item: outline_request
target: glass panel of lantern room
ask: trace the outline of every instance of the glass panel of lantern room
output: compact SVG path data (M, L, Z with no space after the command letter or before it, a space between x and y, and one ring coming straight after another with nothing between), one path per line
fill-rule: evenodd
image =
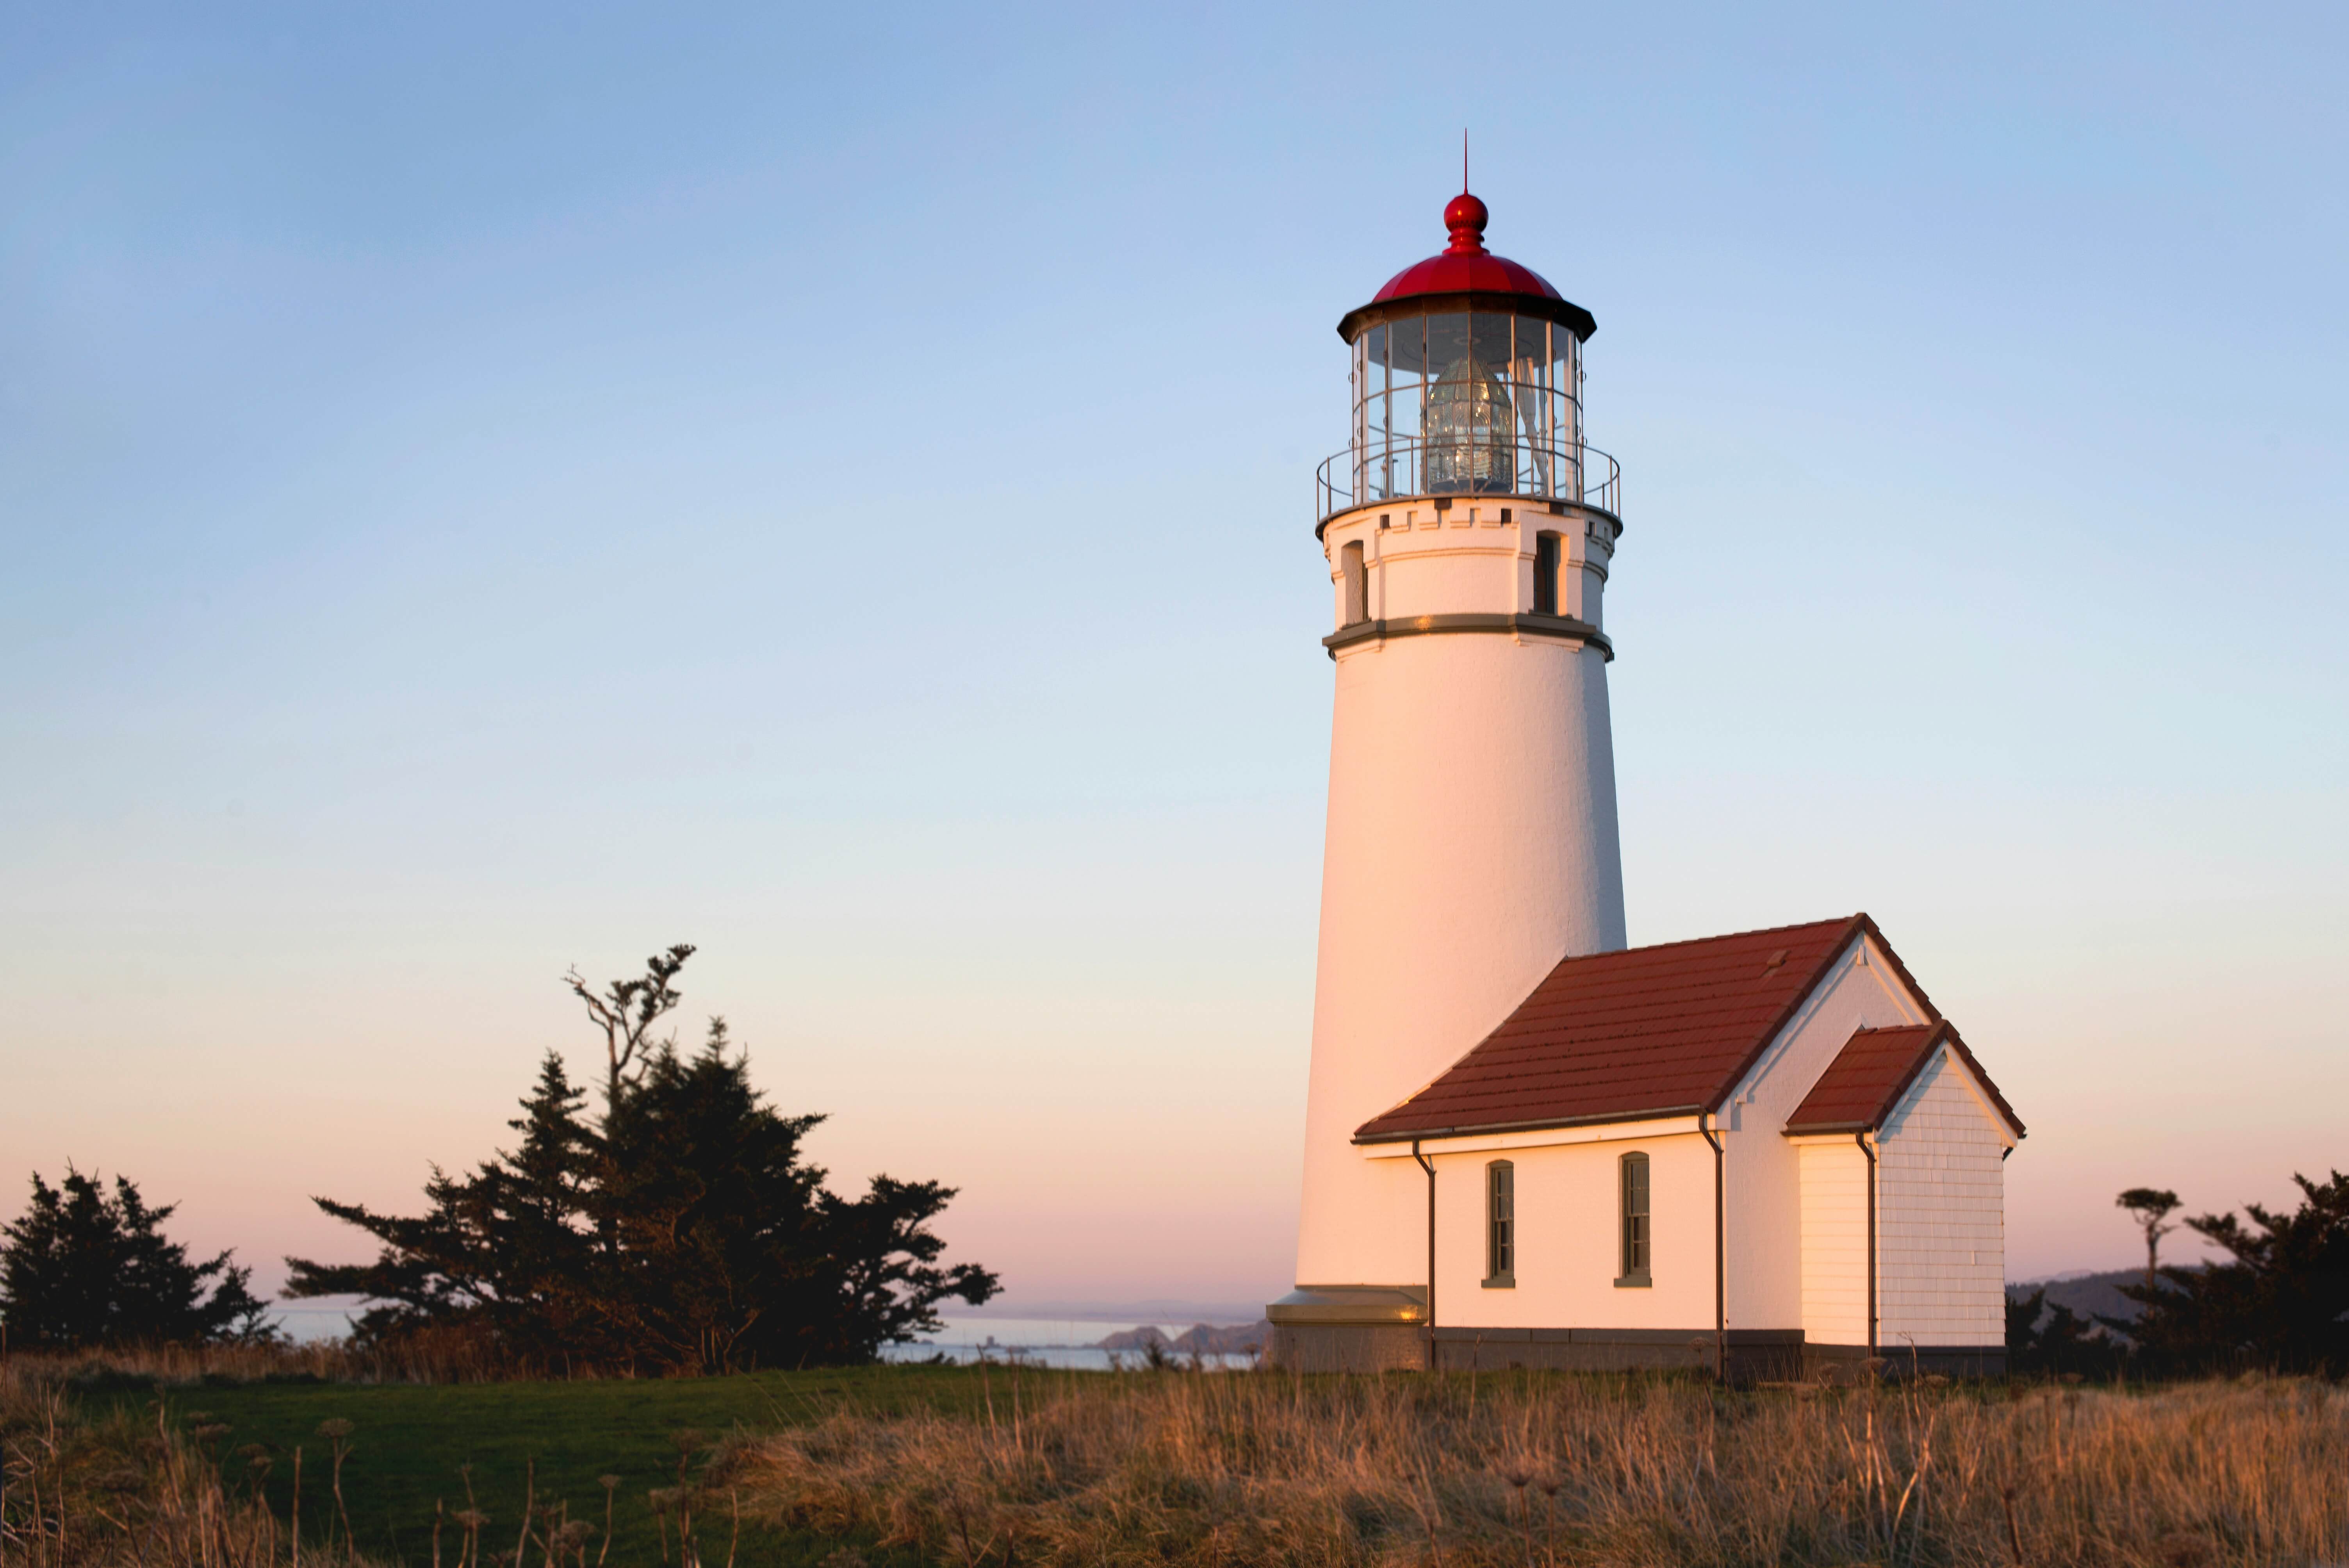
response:
M1392 461L1392 494L1422 493L1418 444L1425 377L1425 317L1413 315L1385 323L1389 355L1389 405L1391 455Z
M1472 317L1473 351L1477 375L1489 405L1480 412L1478 442L1486 451L1480 455L1475 489L1482 493L1513 493L1521 464L1515 409L1518 394L1514 380L1514 318L1506 314L1478 313Z
M1350 500L1358 505L1368 498L1366 484L1368 466L1371 459L1368 437L1369 386L1366 359L1366 335L1358 335L1350 346L1351 361L1349 375L1349 391L1350 408Z
M1426 336L1424 353L1426 377L1431 386L1455 373L1466 375L1469 351L1469 319L1464 314L1433 315L1425 319Z
M1367 328L1359 338L1362 376L1358 416L1362 435L1364 478L1370 497L1382 500L1392 493L1391 452L1392 418L1388 357L1388 328L1383 323Z
M1550 324L1537 317L1515 317L1510 378L1515 385L1517 438L1526 445L1531 465L1524 478L1533 494L1556 495L1555 412L1548 341Z
M1479 312L1472 317L1473 351L1475 363L1482 372L1490 378L1499 379L1509 376L1512 357L1512 319L1509 315Z
M1423 446L1420 490L1440 495L1467 490L1473 481L1473 414L1474 368L1470 355L1469 318L1465 314L1445 314L1427 317L1425 383L1421 418Z
M1584 439L1585 423L1583 414L1583 382L1584 373L1580 340L1569 332L1561 335L1568 338L1566 387L1571 402L1574 443L1578 447Z
M1555 389L1557 429L1552 443L1560 454L1559 494L1568 499L1581 500L1581 451L1580 394L1576 335L1571 329L1562 325L1553 326L1551 340L1551 366Z

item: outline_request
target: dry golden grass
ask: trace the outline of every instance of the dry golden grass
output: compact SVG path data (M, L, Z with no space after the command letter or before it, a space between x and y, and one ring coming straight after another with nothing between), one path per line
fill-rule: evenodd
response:
M1925 1386L1732 1392L1692 1381L1597 1375L1298 1379L1274 1375L1044 1376L1030 1371L1017 1393L1001 1376L981 1416L843 1414L749 1443L738 1458L745 1506L803 1531L869 1532L946 1563L1242 1565L1842 1564L2210 1565L2338 1563L2349 1556L2349 1394L2322 1383L2262 1379L2133 1390Z
M198 1426L192 1434L169 1425L159 1408L151 1424L124 1413L90 1419L72 1402L55 1369L17 1359L0 1364L0 1565L9 1568L274 1568L295 1561L289 1533L255 1498L223 1485L218 1443L225 1429ZM307 1555L320 1568L327 1555L355 1564L360 1560L331 1550Z

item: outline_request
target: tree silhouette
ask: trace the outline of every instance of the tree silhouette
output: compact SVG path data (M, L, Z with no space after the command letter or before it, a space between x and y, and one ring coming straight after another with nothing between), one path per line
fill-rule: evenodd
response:
M2116 1197L2116 1205L2130 1212L2144 1232L2148 1251L2144 1287L2148 1291L2155 1289L2158 1274L2158 1249L2160 1239L2177 1228L2166 1222L2167 1217L2179 1206L2179 1199L2174 1191L2139 1187L2125 1191Z
M549 1051L512 1126L522 1141L461 1178L433 1170L421 1216L395 1216L320 1197L318 1206L382 1243L375 1264L336 1266L291 1258L290 1295L357 1295L373 1303L355 1326L362 1342L381 1343L437 1327L471 1328L518 1366L598 1365L695 1374L748 1367L864 1361L937 1325L936 1305L951 1297L979 1305L1000 1289L995 1274L975 1264L940 1264L944 1243L928 1227L955 1194L941 1184L877 1176L856 1199L828 1191L823 1169L805 1162L802 1144L823 1116L779 1114L755 1088L722 1018L712 1018L703 1047L688 1055L647 1032L678 999L670 982L692 948L681 944L652 961L647 978L595 994L577 983L608 1043L605 1114L593 1119L558 1056Z
M160 1231L176 1206L148 1207L133 1182L118 1174L110 1195L96 1178L69 1167L57 1188L32 1174L32 1202L22 1217L0 1229L0 1318L14 1346L59 1349L275 1337L263 1302L249 1291L250 1269L234 1265L231 1251L198 1264Z
M2144 1305L2138 1319L2125 1326L2154 1369L2178 1372L2255 1365L2281 1370L2337 1377L2349 1372L2349 1178L2335 1171L2323 1184L2295 1174L2302 1202L2293 1212L2272 1212L2258 1204L2244 1205L2248 1222L2233 1214L2193 1216L2184 1222L2227 1255L2207 1267L2164 1266L2157 1288L2124 1285L2121 1292Z

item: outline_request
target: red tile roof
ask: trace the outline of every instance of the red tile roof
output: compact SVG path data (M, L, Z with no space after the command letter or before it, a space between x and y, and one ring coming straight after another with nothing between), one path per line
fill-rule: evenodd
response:
M1864 934L1872 937L1929 1015L1940 1017L1865 913L1842 919L1564 959L1495 1032L1425 1088L1357 1130L1356 1141L1373 1142L1451 1133L1660 1117L1717 1109L1832 963Z
M1952 1026L1945 1020L1935 1024L1857 1030L1789 1119L1785 1130L1787 1135L1879 1130L1935 1050L1946 1043L1961 1057L2018 1139L2024 1132L2022 1123Z

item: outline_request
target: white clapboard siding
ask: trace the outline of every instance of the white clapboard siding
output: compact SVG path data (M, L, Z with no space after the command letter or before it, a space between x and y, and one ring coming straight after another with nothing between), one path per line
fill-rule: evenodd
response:
M1800 1145L1802 1328L1808 1343L1857 1346L1867 1344L1867 1162L1855 1142Z
M1997 1346L2004 1340L2002 1138L1945 1047L1922 1071L1884 1127L1878 1155L1878 1343L1882 1354L1897 1357L1904 1346Z

